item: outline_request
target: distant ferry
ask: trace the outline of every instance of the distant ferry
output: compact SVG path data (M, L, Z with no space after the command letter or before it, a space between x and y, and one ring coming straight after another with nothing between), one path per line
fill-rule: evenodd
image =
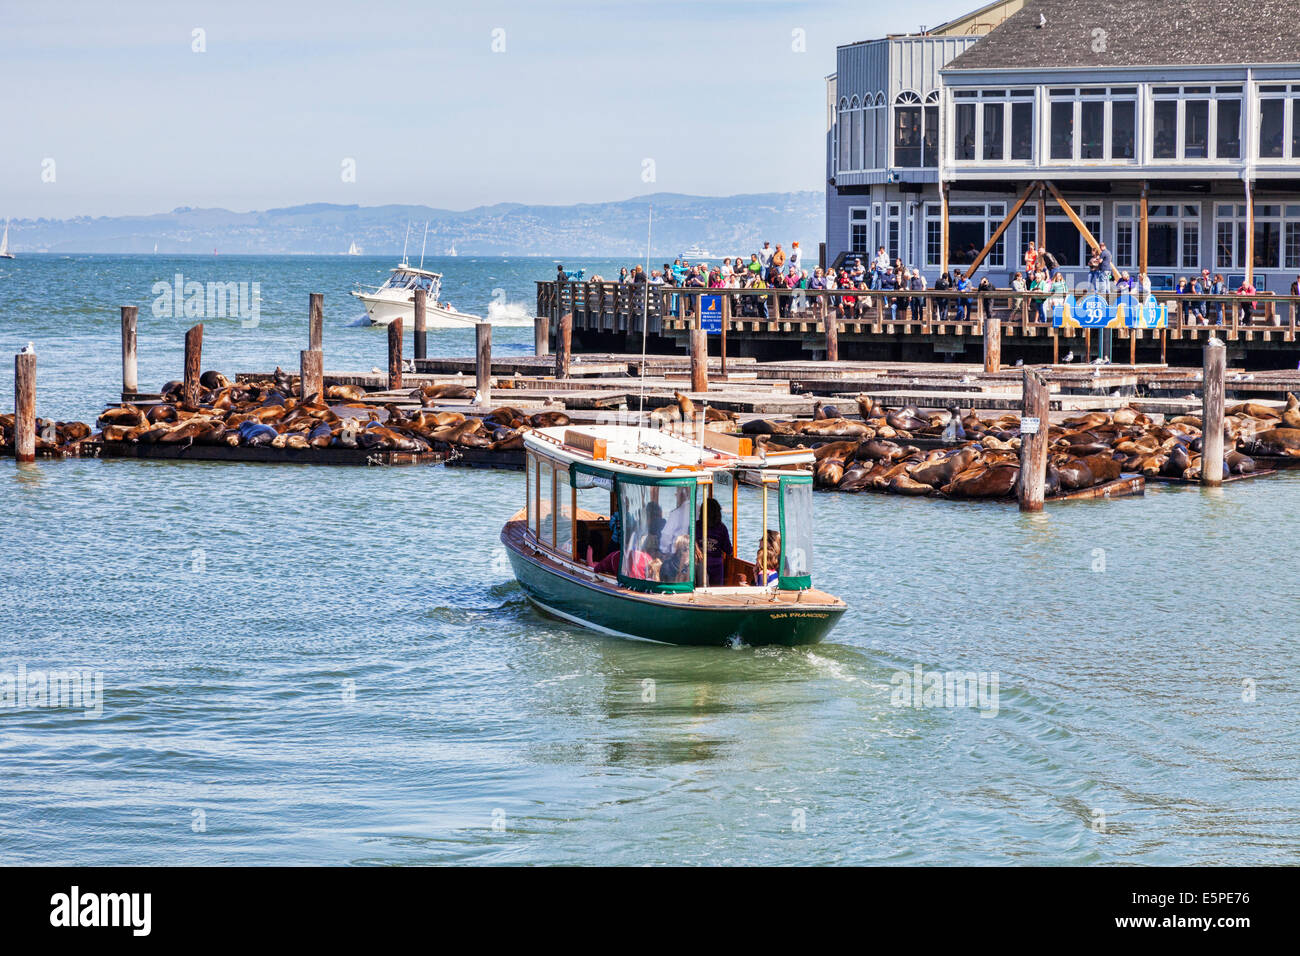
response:
M698 244L696 244L680 253L679 258L683 260L694 261L707 260L716 258L716 255L706 250Z

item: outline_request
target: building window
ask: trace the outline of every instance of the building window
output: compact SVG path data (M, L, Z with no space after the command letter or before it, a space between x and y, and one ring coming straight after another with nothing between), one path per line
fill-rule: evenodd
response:
M953 154L954 161L1004 162L1008 159L1024 162L1033 158L1034 91L1030 89L959 90L954 93L955 132Z
M890 203L887 207L887 238L883 244L891 261L901 257L902 251L900 246L901 234L901 205L896 203Z
M1134 205L1129 203L1116 203L1115 208L1115 239L1112 251L1115 268L1132 269L1136 268L1135 253L1136 218Z
M1012 104L1011 136L1012 140L1011 155L1012 160L1033 160L1033 124L1034 106L1032 102L1018 102Z
M851 123L850 117L851 113L848 99L842 98L836 126L837 130L839 151L837 171L843 172L853 169L851 158L851 138L849 130Z
M1219 100L1217 104L1217 126L1215 151L1216 157L1222 159L1226 158L1239 159L1241 155L1241 111L1242 105L1240 100Z
M925 265L930 268L937 268L941 266L942 246L942 210L938 204L927 204L924 211L925 221L925 248L926 252Z
M1148 264L1149 268L1194 269L1200 266L1199 236L1200 204L1156 204L1150 206L1148 212Z
M1177 115L1178 105L1175 100L1155 101L1153 113L1153 159L1173 159L1177 157Z
M1135 156L1137 87L1096 87L1092 88L1051 88L1050 157L1055 160L1132 160Z
M1074 103L1057 101L1051 104L1051 146L1050 155L1052 159L1074 159Z
M1153 159L1197 160L1214 159L1240 159L1241 153L1242 86L1187 86L1183 87L1157 87L1153 89Z
M1135 156L1136 100L1126 102L1114 102L1112 106L1111 158L1132 160Z
M1300 215L1300 205L1255 204L1253 250L1253 267L1259 269L1300 268L1293 246L1296 237L1287 221ZM1215 205L1216 268L1244 269L1246 264L1247 230L1247 209L1245 204L1220 204Z
M1261 158L1284 158L1283 132L1284 128L1284 117L1287 101L1283 99L1262 99L1260 103L1260 138L1259 149Z
M976 117L976 105L972 103L957 104L956 111L956 160L974 160L976 141L975 135Z
M951 205L949 209L949 257L951 265L966 266L974 261L1006 214L1006 203L975 203L969 204ZM942 223L939 205L926 205L927 237L936 236L932 250L931 243L927 238L927 265L939 266ZM1004 232L982 263L989 268L997 269L1006 268L1006 248L1007 236Z
M1023 268L1025 260L1025 255L1030 247L1037 248L1037 227L1036 212L1023 212L1019 219L1019 247L1021 256L1018 266Z
M1287 219L1285 223L1284 268L1291 270L1300 269L1300 221L1293 221L1300 218L1300 206L1287 206Z
M928 95L924 104L916 93L905 91L896 97L894 107L893 166L897 168L921 168L937 166L938 119L937 94Z
M849 252L857 254L869 254L870 237L869 232L870 224L868 218L868 210L864 207L850 208L849 215L850 226L849 245Z

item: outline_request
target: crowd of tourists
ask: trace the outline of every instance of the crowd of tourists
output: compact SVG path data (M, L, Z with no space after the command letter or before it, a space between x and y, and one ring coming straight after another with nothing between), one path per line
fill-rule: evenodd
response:
M1142 302L1152 295L1152 282L1145 272L1135 276L1117 267L1104 242L1089 254L1087 286L1073 289L1057 258L1042 246L1027 246L1021 271L1014 272L1009 290L996 288L987 275L977 280L956 269L939 275L931 287L921 270L889 256L883 246L865 261L861 255L845 257L838 268L807 267L797 240L788 249L766 242L758 253L724 257L718 266L679 258L647 273L641 265L620 269L616 282L670 287L749 291L736 297L732 314L741 317L784 318L814 311L819 315L832 310L841 318L863 318L875 313L881 298L891 321L922 319L925 298L908 293L934 291L967 292L1008 292L1012 313L1019 313L1027 300L1031 321L1047 324L1062 313L1071 294L1132 295ZM1174 288L1183 324L1225 324L1236 309L1241 321L1250 324L1260 312L1256 288L1246 278L1233 290L1221 275L1202 268L1200 275L1178 278ZM989 298L953 296L934 300L932 321L964 321L988 314ZM842 291L834 296L805 296L800 290ZM675 314L685 301L673 295L671 308ZM792 295L770 296L769 290L791 290ZM1300 295L1299 276L1289 294ZM559 267L559 280L574 279ZM609 281L596 274L590 282ZM1211 297L1229 297L1232 301L1214 301ZM882 297L862 293L895 293Z

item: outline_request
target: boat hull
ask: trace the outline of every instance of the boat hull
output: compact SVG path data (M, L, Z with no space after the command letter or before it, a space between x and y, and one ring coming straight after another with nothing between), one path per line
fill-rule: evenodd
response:
M389 325L395 318L402 317L405 329L414 329L414 304L404 299L375 296L353 293L364 305L371 322L376 325ZM483 319L476 316L460 313L446 308L436 303L428 303L425 314L427 329L472 328Z
M820 642L847 609L843 604L802 606L791 602L755 602L746 606L720 607L685 602L666 596L645 594L599 582L589 582L541 562L518 550L508 535L501 535L518 582L531 601L545 612L590 629L615 636L685 646L727 646L739 641L749 645L805 645Z

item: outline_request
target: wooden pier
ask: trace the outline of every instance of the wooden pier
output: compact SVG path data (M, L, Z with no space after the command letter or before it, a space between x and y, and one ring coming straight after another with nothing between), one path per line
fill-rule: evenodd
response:
M1055 327L1035 320L1033 303L1051 294L996 290L991 292L737 289L680 288L639 284L555 281L537 282L537 315L548 324L552 340L566 315L577 351L606 351L639 348L643 324L655 352L689 352L691 331L701 326L700 296L721 296L721 331L708 337L710 353L728 357L755 356L771 360L827 357L917 362L972 360L996 351L999 363L1057 364L1071 351L1085 363L1109 340L1112 362L1198 366L1203 344L1215 335L1228 343L1228 360L1249 368L1294 367L1300 358L1296 334L1300 318L1300 297L1262 292L1249 296L1176 295L1159 290L1151 295L1169 310L1167 328L1097 330ZM1183 307L1203 303L1224 304L1224 325L1191 322ZM1259 315L1254 323L1245 321L1241 307L1246 300L1260 303ZM996 334L996 350L987 339ZM958 303L968 303L963 315Z

